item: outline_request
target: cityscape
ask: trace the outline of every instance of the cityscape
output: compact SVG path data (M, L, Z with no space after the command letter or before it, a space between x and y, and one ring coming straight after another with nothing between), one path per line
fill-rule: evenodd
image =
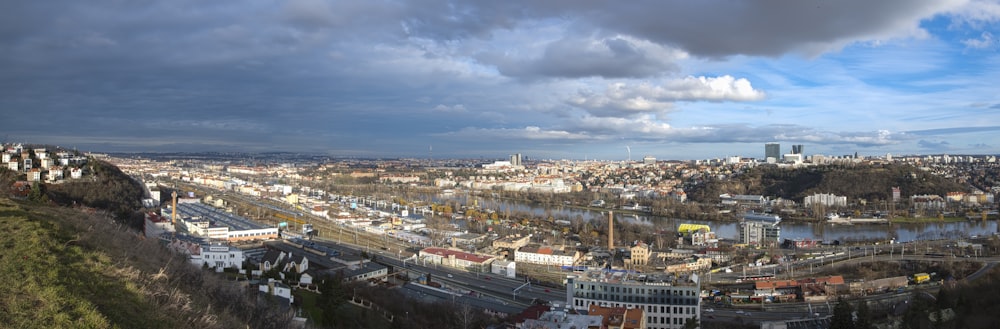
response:
M1000 138L1000 103L995 82L1000 80L1000 0L769 1L421 1L297 0L92 2L53 1L0 3L0 233L0 277L0 327L23 328L669 329L762 328L877 329L1000 328Z
M861 303L885 322L901 316L913 295L986 275L996 263L1000 245L996 197L999 166L994 155L938 155L877 157L802 155L805 145L795 145L782 155L780 143L761 144L760 157L683 161L646 157L631 161L527 160L518 152L496 160L337 159L297 154L124 154L82 153L55 146L37 147L11 143L4 146L5 169L20 176L11 187L12 198L30 199L35 189L52 191L95 175L93 163L106 161L142 185L142 220L135 227L141 235L209 273L232 277L234 284L274 297L274 307L294 314L281 327L332 326L309 311L318 307L300 302L320 293L319 282L333 277L372 289L393 289L413 303L452 302L480 311L477 323L491 327L549 328L565 322L581 327L660 328L715 327L833 326L836 315L831 303ZM867 199L820 190L795 200L775 195L741 193L743 186L706 198L701 190L715 183L739 182L756 172L828 172L830 176L872 169L884 172L902 170L902 180L931 181L933 193L918 185L882 186L884 197ZM355 294L350 303L358 307L383 310L391 323L402 321L385 306ZM901 264L901 268L885 269L880 264Z

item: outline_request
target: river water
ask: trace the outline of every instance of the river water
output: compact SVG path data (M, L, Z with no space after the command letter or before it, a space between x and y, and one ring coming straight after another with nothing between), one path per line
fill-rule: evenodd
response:
M912 223L841 225L805 222L781 222L781 239L792 239L801 238L826 241L838 240L844 242L850 241L877 240L887 241L894 238L896 242L907 242L921 240L956 239L965 237L991 235L998 232L997 221L977 221L947 222L943 223ZM557 219L580 219L590 221L607 219L607 212L569 207L545 207L495 199L476 197L475 203L482 208L495 210L499 212L525 212L545 217L552 216ZM614 215L618 221L646 224L674 232L681 223L703 224L710 226L720 239L738 239L739 225L736 221L712 221L692 220L644 215L636 215L616 212ZM434 202L441 202L445 200L454 200L466 205L471 205L466 194L449 194L447 195L427 195Z

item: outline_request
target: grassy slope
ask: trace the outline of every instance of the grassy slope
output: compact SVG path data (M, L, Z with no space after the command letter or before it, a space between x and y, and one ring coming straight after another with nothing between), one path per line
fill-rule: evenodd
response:
M0 256L0 323L2 327L23 328L133 328L244 327L234 322L224 326L228 319L198 306L208 304L184 293L178 278L169 277L155 267L171 262L171 255L163 253L155 241L142 240L109 220L71 209L19 203L8 199L0 199L0 244L4 251Z

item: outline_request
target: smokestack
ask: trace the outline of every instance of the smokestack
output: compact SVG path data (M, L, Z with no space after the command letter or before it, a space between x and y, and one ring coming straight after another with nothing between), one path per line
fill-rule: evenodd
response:
M173 191L171 195L172 197L172 206L171 223L172 225L176 225L177 202L177 195L176 191Z
M614 237L614 230L613 215L613 211L609 211L609 226L608 241L608 245L609 251L613 253L614 251L613 241Z

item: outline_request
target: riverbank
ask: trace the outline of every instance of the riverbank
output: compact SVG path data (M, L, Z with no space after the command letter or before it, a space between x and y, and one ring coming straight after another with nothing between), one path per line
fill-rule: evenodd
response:
M945 217L941 218L937 217L896 217L891 219L891 223L950 223L963 222L968 221L964 218L960 217Z

